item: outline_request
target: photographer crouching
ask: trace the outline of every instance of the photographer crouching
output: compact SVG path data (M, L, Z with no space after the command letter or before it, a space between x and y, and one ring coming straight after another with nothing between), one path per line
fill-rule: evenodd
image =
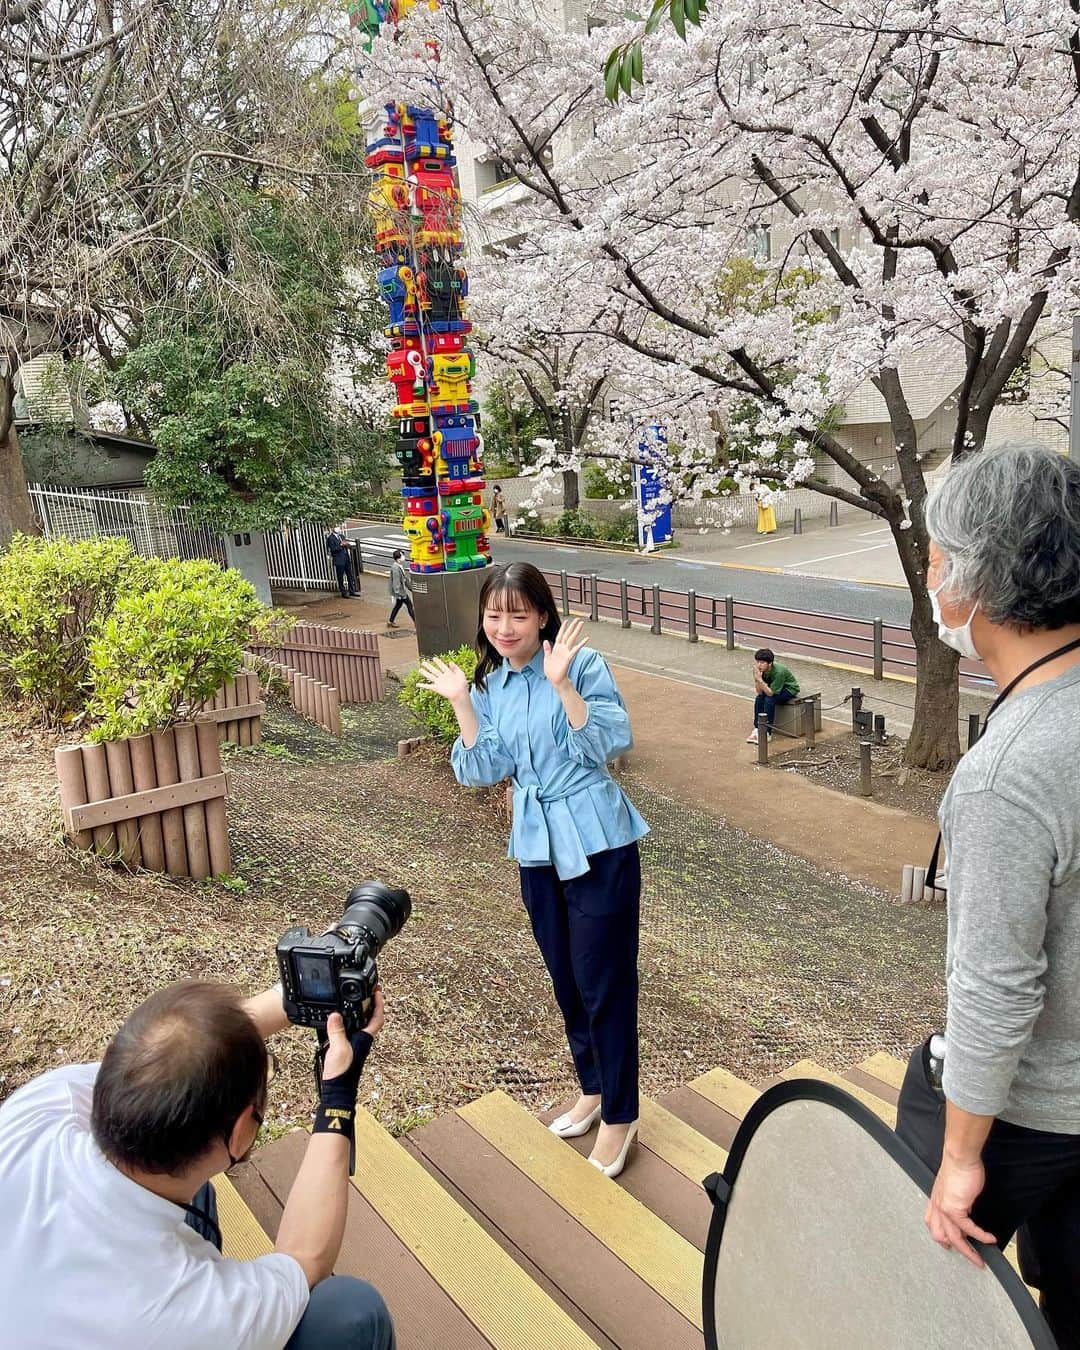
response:
M245 1001L231 987L190 979L154 993L123 1023L98 1065L70 1066L47 1073L16 1091L0 1108L0 1343L23 1349L180 1350L205 1346L225 1350L394 1350L392 1321L380 1295L364 1281L332 1275L344 1232L360 1071L385 1016L373 956L409 915L408 895L370 883L351 892L344 920L320 939L292 929L277 947L284 984ZM249 1155L266 1111L272 1061L264 1041L291 1021L317 1027L319 1096L310 1141L283 1212L273 1253L248 1261L223 1259L211 1178Z
M947 859L948 930L946 1030L914 1053L900 1094L898 1132L937 1174L925 1219L935 1241L982 1265L975 1242L1005 1244L1017 1233L1024 1278L1040 1290L1043 1312L1062 1349L1080 1347L1080 696L1080 466L1045 449L1021 447L983 452L952 468L926 506L931 543L928 581L941 640L968 658L981 657L1001 690L987 717L985 734L961 760L941 806L940 821Z

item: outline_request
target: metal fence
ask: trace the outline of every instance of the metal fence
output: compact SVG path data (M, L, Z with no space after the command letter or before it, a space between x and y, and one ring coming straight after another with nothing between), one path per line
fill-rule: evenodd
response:
M834 662L872 673L878 681L889 675L915 677L917 652L909 629L884 623L880 619L866 620L769 606L738 600L732 596L716 597L600 577L548 570L544 573L565 615L572 609L589 614L590 619L618 618L624 628L643 625L655 633L683 634L693 643L703 636L723 641L729 651L739 647L777 646L787 654ZM985 688L993 682L982 662L960 661L960 683L971 688Z
M220 533L204 526L192 524L189 508L163 508L142 494L112 489L57 488L33 484L28 487L32 506L46 538L64 537L75 540L104 536L125 537L139 555L188 559L209 558L225 566L225 550Z

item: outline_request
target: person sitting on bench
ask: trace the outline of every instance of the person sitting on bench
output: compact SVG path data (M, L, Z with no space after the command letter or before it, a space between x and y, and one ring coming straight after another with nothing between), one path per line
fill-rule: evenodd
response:
M767 647L756 650L754 657L754 681L756 693L754 708L754 729L747 738L747 743L756 743L758 739L758 719L763 712L768 717L768 736L772 736L776 705L789 702L799 695L799 684L791 670L776 660L773 651Z

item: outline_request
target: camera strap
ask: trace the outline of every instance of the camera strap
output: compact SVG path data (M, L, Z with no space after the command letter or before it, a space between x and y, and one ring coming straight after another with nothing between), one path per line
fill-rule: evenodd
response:
M980 738L985 732L991 716L1020 683L1036 670L1058 658L1080 648L1080 637L1046 654L1037 659L1015 676L995 698L983 719L979 734ZM939 830L926 873L925 885L927 889L944 889L935 885L943 840L942 834Z

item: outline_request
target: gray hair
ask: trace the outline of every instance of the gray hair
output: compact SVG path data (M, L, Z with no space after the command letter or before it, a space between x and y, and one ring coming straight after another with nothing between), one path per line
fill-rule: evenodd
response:
M927 501L925 516L928 533L944 554L943 584L959 599L978 606L991 622L1029 628L1052 629L1080 621L1080 467L1062 455L1039 445L1006 445L974 454L949 470Z

